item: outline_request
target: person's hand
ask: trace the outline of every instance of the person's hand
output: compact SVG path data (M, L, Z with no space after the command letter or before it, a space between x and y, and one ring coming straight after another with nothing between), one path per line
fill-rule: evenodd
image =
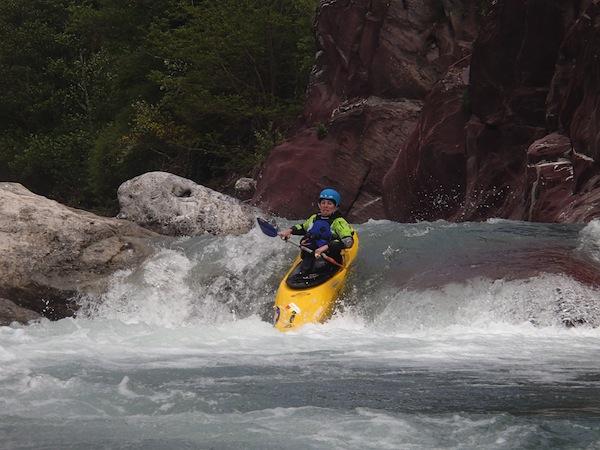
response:
M314 254L315 258L320 258L322 255L322 253L326 252L329 248L330 247L326 244L322 246L315 250Z
M281 239L285 240L288 240L292 233L292 229L290 228L287 229L282 231L280 231L279 230L278 235Z

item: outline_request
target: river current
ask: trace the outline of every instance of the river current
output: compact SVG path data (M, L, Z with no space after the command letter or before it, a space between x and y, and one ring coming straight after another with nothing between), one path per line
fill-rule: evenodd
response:
M282 334L271 326L272 304L277 286L297 249L256 229L243 236L208 236L156 241L157 254L137 269L115 273L110 289L99 298L82 298L79 318L0 328L0 449L427 449L600 448L600 299L600 290L589 283L590 273L600 269L600 222L584 225L553 225L494 220L483 223L432 223L402 224L376 220L357 226L362 246L336 313L329 322Z

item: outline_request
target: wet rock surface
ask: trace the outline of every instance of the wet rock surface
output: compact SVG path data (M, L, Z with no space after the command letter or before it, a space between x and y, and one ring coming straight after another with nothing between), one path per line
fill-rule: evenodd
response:
M397 221L406 222L416 220L452 219L459 212L463 205L466 186L466 163L465 126L468 119L468 111L463 99L468 86L469 74L468 58L465 58L450 69L444 78L435 87L427 98L415 129L383 179L383 197L386 210L386 217Z
M253 196L256 190L256 180L247 177L243 177L238 179L235 183L234 188L236 198L237 198L243 201L248 200Z
M29 309L18 306L14 302L0 297L0 326L7 326L14 322L27 323L34 320L39 319L41 315Z
M115 271L138 264L154 251L149 241L155 234L132 223L112 218L101 217L85 211L73 209L33 193L17 183L0 183L0 250L2 254L0 261L0 297L10 301L18 307L27 309L52 319L73 315L78 307L74 299L79 293L102 290L109 275ZM21 312L5 304L5 309L16 311L14 321Z

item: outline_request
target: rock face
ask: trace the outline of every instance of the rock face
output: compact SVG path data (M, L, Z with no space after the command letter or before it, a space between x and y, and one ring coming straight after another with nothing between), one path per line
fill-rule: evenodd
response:
M250 230L254 224L253 219L255 214L252 209L233 198L197 184L187 179L164 172L149 172L127 181L118 188L118 198L120 205L119 218L130 220L144 227L165 235L193 235L206 233L219 234L241 234Z
M297 218L304 217L315 211L319 192L329 186L338 189L342 197L341 209L350 221L362 221L369 217L384 218L380 181L391 164L396 150L396 143L406 140L415 125L422 103L416 100L390 101L372 97L352 104L344 104L334 111L325 136L320 137L317 129L310 127L275 149L270 156L253 200L267 211L284 217Z
M308 124L328 121L333 110L349 99L373 96L392 99L402 98L423 99L435 83L445 72L448 65L470 51L470 45L476 34L478 1L460 0L404 0L400 1L368 0L349 1L345 0L322 0L316 16L316 32L319 49L308 89L305 117Z
M472 114L465 128L467 165L466 194L463 211L458 218L462 220L480 220L490 217L498 217L527 220L530 210L527 205L531 198L527 185L527 150L531 144L548 133L545 123L545 105L560 45L565 32L566 2L558 0L546 1L531 0L521 1L504 0L496 2L483 20L479 36L474 45L471 63L471 75L469 93L470 106Z
M253 203L272 213L292 218L304 217L314 211L317 194L324 187L336 187L342 194L342 212L353 222L386 217L383 205L381 181L414 129L425 97L449 66L470 52L470 45L475 35L477 0L407 0L391 2L382 0L322 0L319 7L316 22L316 32L319 49L309 85L301 130L287 141L272 151L259 178Z
M0 326L7 326L14 322L25 323L41 318L41 315L31 310L19 306L7 299L0 298Z
M108 275L117 270L139 263L153 251L147 244L148 238L157 235L132 223L98 216L87 212L69 208L56 202L34 194L18 183L0 183L0 287L0 296L18 307L27 309L52 319L56 319L72 315L78 306L71 300L77 292L99 288ZM30 317L9 303L2 304L3 320L20 320L19 317ZM12 319L6 311L14 311Z
M496 1L487 16L483 17L479 36L474 44L471 57L452 67L428 96L418 127L391 170L387 173L384 183L384 198L388 217L403 221L444 219L453 220L483 220L489 217L499 217L529 220L547 220L552 217L547 210L549 200L559 193L563 202L570 187L557 187L558 178L554 174L566 174L565 161L553 159L536 158L533 149L529 159L527 149L537 140L543 139L548 132L545 122L545 105L559 48L568 21L564 2L508 1ZM559 163L561 170L554 172L555 164L543 166L546 162ZM536 196L545 191L543 202L538 202ZM552 136L546 142L555 141L561 137ZM462 69L462 78L456 72Z
M236 198L243 200L247 200L251 199L253 195L256 190L256 180L250 178L244 177L237 180L234 186L235 194Z
M530 194L529 199L526 203L528 212L527 219L532 221L547 222L556 221L564 206L575 191L574 170L571 160L572 154L572 148L570 140L565 136L558 133L553 133L542 138L531 144L527 151L527 190Z
M600 50L600 0L529 0L349 1L322 0L315 20L319 49L307 94L303 130L272 152L263 169L253 202L277 214L290 217L305 216L314 208L315 194L326 185L341 189L344 199L343 209L350 220L361 221L371 217L405 221L428 220L484 220L490 217L557 222L588 221L600 215L600 169L596 161L600 158ZM349 108L353 114L339 114Z
M499 0L490 4L491 10L483 19L478 39L474 42L470 66L470 79L463 86L465 95L460 98L460 83L456 83L454 96L446 88L448 77L453 78L454 66L427 97L417 129L384 179L384 201L389 218L406 221L425 219L478 220L494 217L551 222L586 222L599 215L599 178L597 163L600 128L596 115L600 87L598 50L600 42L599 1L523 1ZM453 161L446 159L449 152L453 152ZM444 160L448 170L439 169ZM435 149L431 141L441 143ZM452 114L461 110L466 114Z
M572 195L562 202L562 208L552 220L563 222L587 222L600 216L600 170L598 164L600 157L600 121L598 105L600 104L600 0L587 1L573 2L568 15L571 24L562 42L548 96L546 106L546 120L550 129L555 129L569 137L572 145L572 152L568 155L573 167L573 180L566 180L572 184Z
M449 219L456 215L462 206L466 188L466 152L464 128L468 115L465 95L467 91L469 75L467 57L450 69L442 81L437 84L427 99L416 128L403 148L383 180L384 202L386 206L386 217L398 221Z

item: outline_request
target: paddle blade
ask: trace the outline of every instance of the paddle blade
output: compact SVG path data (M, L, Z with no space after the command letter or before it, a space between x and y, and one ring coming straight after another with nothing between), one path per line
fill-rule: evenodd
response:
M257 221L260 228L263 233L268 236L272 237L276 237L278 233L278 232L277 228L265 220L261 218L257 218Z

